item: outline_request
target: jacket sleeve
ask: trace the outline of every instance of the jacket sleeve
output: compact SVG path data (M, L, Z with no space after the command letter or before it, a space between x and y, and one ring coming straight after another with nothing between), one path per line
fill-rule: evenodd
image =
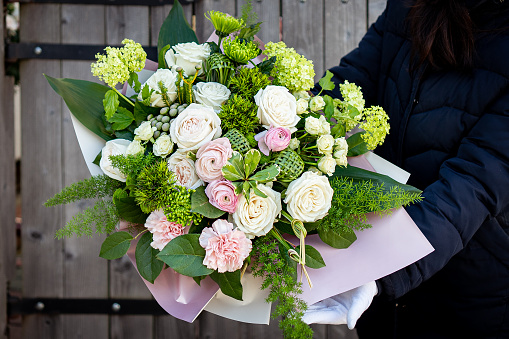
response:
M368 103L373 102L376 98L377 88L380 69L382 47L383 43L383 37L387 13L387 8L369 29L359 44L358 47L342 58L339 65L328 70L334 74L332 80L336 85L333 91L323 91L322 94L327 94L335 98L341 97L338 85L346 80L361 87L365 98ZM317 94L321 89L318 82L312 90L313 94ZM389 6L389 0L387 7Z
M502 231L489 228L491 223L484 223L502 213L509 205L509 80L504 90L462 141L456 156L444 162L440 169L439 180L427 187L423 192L424 200L420 203L407 207L408 213L436 250L417 262L379 280L384 294L391 298L397 298L414 288L444 267L450 259L464 247L477 232L478 238L487 232L491 232L489 248L497 246L492 239L505 244L495 256L509 266L509 254L499 258L501 254L507 253L508 234ZM502 238L494 235L493 231L498 231Z

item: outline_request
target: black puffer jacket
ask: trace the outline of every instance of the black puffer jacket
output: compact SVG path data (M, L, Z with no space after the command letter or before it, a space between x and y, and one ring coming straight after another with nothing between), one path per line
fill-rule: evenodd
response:
M331 69L337 84L346 79L361 86L368 104L381 105L390 115L391 132L384 145L375 152L411 173L410 183L424 190L424 202L406 208L409 214L436 250L418 262L379 280L380 294L359 322L359 335L372 334L366 337L389 338L509 338L509 32L505 30L485 34L476 41L476 61L472 73L464 74L453 71L422 71L409 72L411 53L405 18L409 10L404 0L389 0L386 10L368 32L357 49L343 58L339 66ZM476 13L479 27L504 27L509 23L507 15L491 18ZM496 4L490 0L489 6L508 6L508 4ZM340 96L336 89L331 95Z

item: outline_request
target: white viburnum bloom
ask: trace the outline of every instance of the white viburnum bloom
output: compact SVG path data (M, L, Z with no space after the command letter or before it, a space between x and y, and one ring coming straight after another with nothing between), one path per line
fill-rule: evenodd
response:
M139 140L146 141L150 140L153 136L154 132L158 129L156 127L152 127L150 122L148 121L144 121L134 130L135 138L135 139Z
M336 161L332 155L330 154L326 154L326 155L322 157L318 163L318 169L324 173L330 176L332 176L335 170L336 165Z
M126 150L126 155L135 155L139 153L143 153L145 150L145 148L141 145L141 141L136 139L129 144L129 145Z
M335 139L335 146L333 155L335 159L338 166L342 166L346 167L348 163L347 161L348 145L347 140L343 137Z
M251 239L258 236L262 236L266 234L271 230L276 219L280 214L282 209L281 200L281 194L266 185L258 184L256 187L268 197L264 198L257 195L252 190L251 192L249 202L242 193L239 197L238 204L236 210L232 215L233 220L238 229L244 232L247 238Z
M176 85L177 77L177 72L167 69L158 69L142 86L143 89L147 85L152 92L150 99L150 105L153 107L163 107L168 106L176 100L177 94L177 89ZM141 90L138 96L138 100L143 100Z
M195 169L195 163L192 159L188 158L186 152L177 151L170 156L167 161L168 169L175 174L178 184L185 187L189 189L195 189L198 187L203 185L204 183L198 176Z
M315 96L310 99L309 104L311 111L316 112L322 110L325 106L325 102L322 96Z
M216 111L220 110L222 104L230 97L231 91L225 86L219 83L215 82L200 82L193 86L194 93L196 98L196 101L201 104L212 107Z
M116 139L105 142L107 143L103 148L101 154L100 167L103 172L108 176L112 178L122 182L126 182L126 176L118 169L112 166L111 161L109 157L115 155L125 155L128 147L131 142L125 139Z
M185 152L198 149L204 144L221 136L222 131L220 126L221 122L218 116L211 107L206 106L199 104L192 103L181 112L176 118L171 121L170 128L170 134L173 142L176 143L181 151Z
M295 132L297 130L296 126L300 119L297 114L295 97L291 94L286 87L269 85L264 89L260 89L254 97L255 101L258 106L257 116L261 124L267 129L274 127L283 127L289 129L291 133Z
M332 197L334 192L330 185L329 180L324 176L310 171L306 171L299 178L291 182L286 191L286 196L284 201L287 205L288 213L294 218L304 222L314 222L321 219L326 216L331 206Z
M303 98L301 98L297 100L296 105L296 110L298 115L302 114L306 112L307 112L308 106L308 100Z
M296 99L297 101L301 99L305 99L307 103L311 97L310 94L306 91L297 91L299 92L294 92L292 93Z
M289 145L287 146L292 150L293 150L297 149L300 145L300 141L296 138L292 138L290 141Z
M317 140L317 146L319 153L324 154L332 154L334 145L335 145L335 140L333 136L329 134L325 135L321 135Z
M172 152L174 144L171 139L170 135L165 134L158 137L153 145L153 151L154 155L164 158L166 157Z
M179 43L168 50L165 54L165 60L169 68L173 68L173 66L181 66L187 76L193 76L196 72L196 66L202 67L197 75L203 74L203 62L209 57L211 52L209 44L206 43L202 44L198 44L194 42L187 43Z

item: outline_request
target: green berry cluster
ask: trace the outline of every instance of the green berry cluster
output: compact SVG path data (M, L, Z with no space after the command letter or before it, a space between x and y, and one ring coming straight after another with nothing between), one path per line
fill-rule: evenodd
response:
M174 103L170 106L161 108L158 115L154 115L150 114L147 117L147 121L150 121L152 127L156 127L158 129L154 133L153 137L156 139L163 135L169 134L170 122L171 118L175 117L183 111L189 104L183 104L179 105L178 103Z

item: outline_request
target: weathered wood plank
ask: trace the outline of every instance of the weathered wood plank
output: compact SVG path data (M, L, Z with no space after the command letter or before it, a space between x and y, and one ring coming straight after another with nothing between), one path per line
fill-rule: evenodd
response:
M358 339L358 336L356 330L349 330L347 326L345 325L328 325L328 338L332 338L353 339Z
M108 298L108 262L97 256L104 236L98 236L91 239L86 237L77 239L73 238L64 240L64 298ZM61 12L62 34L62 43L104 44L105 40L104 20L105 12L105 6L69 5L62 5ZM66 186L90 176L78 144L68 109L63 104L62 123L62 165L63 185ZM62 320L65 338L109 338L109 319L107 315L63 315ZM62 77L95 81L99 80L93 77L90 70L90 61L62 61ZM85 201L65 206L63 210L65 223L76 214L93 205L92 201Z
M213 33L214 29L212 24L209 20L205 18L204 14L210 10L220 11L231 15L236 17L236 1L230 0L199 0L195 5L196 27L196 32L199 42L202 43L206 41L209 36Z
M53 238L55 233L62 223L62 207L45 208L42 203L62 188L61 175L62 171L61 164L62 155L61 148L62 139L61 134L61 98L50 88L42 74L43 72L53 76L60 76L60 61L30 60L20 62L21 96L25 99L21 101L22 140L22 167L21 176L23 185L21 189L23 221L22 228L22 241L23 297L63 297L63 263L62 242ZM21 13L20 40L26 42L37 42L60 43L60 5L21 4ZM61 316L32 315L24 318L23 337L63 338Z
M316 75L315 82L320 78L324 71L324 56L323 29L324 7L323 2L311 1L282 0L282 38L289 47L293 47L298 53L302 54L307 58L313 61Z
M140 44L145 45L149 44L149 7L145 6L106 6L106 44L108 45L121 44L121 41L126 38L131 39Z
M369 25L376 21L376 20L381 13L382 13L386 6L387 0L368 0L368 23Z
M189 323L173 317L169 315L165 316L154 316L154 339L177 338L195 338L199 331L199 321L195 321L194 323Z
M166 5L162 6L154 6L150 7L150 46L157 46L158 42L158 35L161 27L168 14L172 7L172 5ZM192 25L193 17L193 4L189 4L183 6L184 13L187 20L190 25Z
M275 42L280 41L280 12L281 10L279 1L264 0L266 1L258 0L260 1L252 1L253 10L257 13L258 17L258 21L262 21L261 29L257 36L259 38L265 43L270 41ZM242 8L245 4L245 0L237 0L237 11L239 18L242 14Z

